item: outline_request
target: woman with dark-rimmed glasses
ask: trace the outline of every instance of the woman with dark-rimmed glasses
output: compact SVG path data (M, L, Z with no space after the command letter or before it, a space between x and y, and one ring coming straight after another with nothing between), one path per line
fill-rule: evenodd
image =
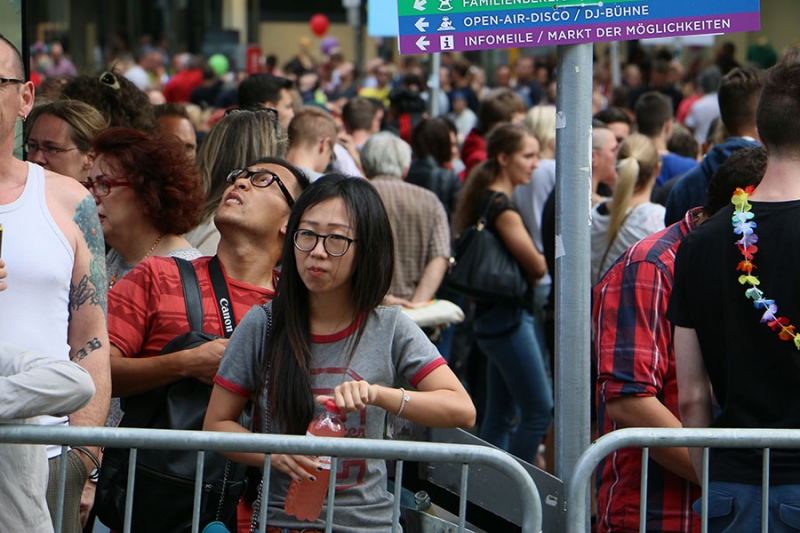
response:
M181 143L172 138L153 139L138 130L122 128L110 128L98 134L93 143L96 159L87 179L82 182L94 196L106 242L112 249L107 255L107 272L111 287L143 260L151 256L173 256L192 260L203 255L181 236L197 222L203 202L202 186L198 172L188 159Z
M382 439L387 412L431 427L472 427L476 412L466 391L422 331L396 307L380 306L391 280L394 263L391 226L379 194L367 180L332 174L320 178L301 194L288 220L282 258L281 287L272 303L252 308L234 331L221 362L204 423L204 430L248 432L237 420L250 399L255 403L260 432L304 435L309 422L322 411L326 400L333 400L342 413L354 414L346 418L346 437ZM345 459L339 461L333 527L339 533L390 531L393 496L387 492L385 460ZM306 485L324 482L315 476L323 467L320 458L302 455L272 454L269 490L262 494L260 505L267 506L268 531L324 531L324 521L304 522L286 514L284 504L291 479ZM233 453L224 455L235 461L259 467L264 464L264 454ZM394 387L399 378L408 379L415 391Z

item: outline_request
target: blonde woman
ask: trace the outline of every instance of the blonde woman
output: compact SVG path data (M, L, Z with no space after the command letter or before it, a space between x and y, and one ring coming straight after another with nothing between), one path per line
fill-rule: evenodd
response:
M552 106L533 106L527 113L523 123L534 132L540 144L539 163L533 174L529 183L521 185L514 191L513 200L517 206L525 224L538 250L543 251L541 227L541 222L543 207L555 184L556 175L555 154L556 119L556 108Z
M96 109L90 105L80 101L68 99L45 103L34 108L25 124L25 137L27 156L27 161L38 164L48 170L71 177L79 181L85 180L93 163L94 155L91 151L92 141L96 134L109 126L109 121Z
M592 253L592 284L594 285L626 249L639 240L663 229L665 208L661 205L650 202L651 193L660 169L660 162L656 145L647 137L640 134L634 134L625 139L620 146L617 156L617 172L618 176L612 199L597 204L592 212L592 231L591 235Z

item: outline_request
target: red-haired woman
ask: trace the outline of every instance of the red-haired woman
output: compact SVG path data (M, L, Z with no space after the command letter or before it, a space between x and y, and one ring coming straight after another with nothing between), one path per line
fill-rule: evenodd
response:
M175 256L191 260L202 255L181 236L197 224L204 201L204 194L199 172L188 159L181 143L171 138L154 139L137 130L124 128L109 128L96 135L93 146L96 158L87 181L82 182L94 195L106 243L113 249L107 255L107 271L110 286L130 272L139 262L151 256Z

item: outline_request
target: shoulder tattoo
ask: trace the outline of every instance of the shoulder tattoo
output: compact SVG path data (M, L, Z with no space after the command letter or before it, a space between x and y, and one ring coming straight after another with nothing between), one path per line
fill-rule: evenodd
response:
M92 196L87 196L78 204L73 220L81 231L90 253L90 267L88 275L84 275L77 284L71 283L70 288L70 315L86 303L101 306L105 315L107 311L107 282L105 260L105 245L95 203Z

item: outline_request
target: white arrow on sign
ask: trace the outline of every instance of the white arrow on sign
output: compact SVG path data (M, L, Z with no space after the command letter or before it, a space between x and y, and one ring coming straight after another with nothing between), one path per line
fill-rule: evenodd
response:
M415 43L421 51L426 51L428 45L430 45L430 41L424 36L421 36Z
M416 20L415 26L419 31L424 33L425 32L425 28L429 27L429 23L425 21L425 17L420 17L417 22Z
M417 10L423 11L425 10L425 6L427 2L427 0L415 0L413 8Z

